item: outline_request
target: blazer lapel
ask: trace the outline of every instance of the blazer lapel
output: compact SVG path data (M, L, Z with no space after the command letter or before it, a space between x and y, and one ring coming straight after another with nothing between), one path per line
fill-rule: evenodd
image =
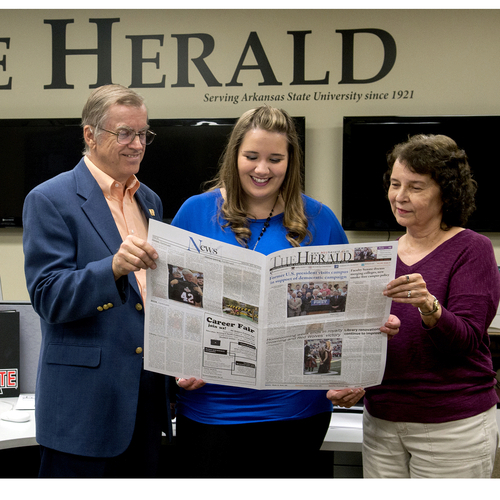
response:
M118 250L122 242L122 240L102 191L85 164L83 157L80 162L74 170L77 184L77 194L83 198L81 208L93 226L100 237L109 249L111 254L115 254Z
M147 193L140 187L135 194L137 200L143 211L148 219L152 218L160 221L162 220L160 215L157 210L157 205L154 200L147 196Z

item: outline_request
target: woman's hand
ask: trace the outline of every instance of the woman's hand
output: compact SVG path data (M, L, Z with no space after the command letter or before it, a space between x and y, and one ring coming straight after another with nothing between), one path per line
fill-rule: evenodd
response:
M340 390L329 390L326 395L326 396L334 405L342 407L349 408L355 404L363 397L365 393L364 389L360 388L348 388Z
M432 310L433 297L432 296L427 289L426 283L420 274L414 273L414 274L401 276L393 280L389 283L383 293L386 296L390 297L396 302L410 304L415 307L425 308L427 304L429 310Z
M428 291L426 283L421 274L416 273L408 275L403 275L391 281L383 292L384 295L391 298L395 302L408 304L419 309L421 313L421 318L428 327L435 326L441 315L441 308L439 307L434 311L434 305L435 297ZM425 313L430 313L435 312L427 316Z
M381 327L380 326L380 331L387 334L388 336L388 340L391 340L399 331L400 325L401 327L401 322L397 316L391 314L389 317L387 322Z
M194 377L192 377L188 379L180 378L176 378L176 382L178 386L184 389L189 391L198 389L204 386L205 382L201 379L197 379Z

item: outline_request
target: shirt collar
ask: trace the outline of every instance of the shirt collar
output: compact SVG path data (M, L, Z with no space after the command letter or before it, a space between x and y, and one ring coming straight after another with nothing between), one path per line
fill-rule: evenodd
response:
M123 199L124 185L117 181L97 167L87 156L84 156L85 163L92 175L100 187L105 197L109 198L110 197ZM133 197L136 192L140 188L140 183L135 175L131 175L127 180L125 184L125 196Z

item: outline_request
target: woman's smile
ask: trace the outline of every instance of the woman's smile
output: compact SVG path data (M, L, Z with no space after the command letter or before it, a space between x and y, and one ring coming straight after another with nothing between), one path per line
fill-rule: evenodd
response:
M262 185L260 186L267 184L269 180L269 178L259 178L251 176L252 179L256 185Z

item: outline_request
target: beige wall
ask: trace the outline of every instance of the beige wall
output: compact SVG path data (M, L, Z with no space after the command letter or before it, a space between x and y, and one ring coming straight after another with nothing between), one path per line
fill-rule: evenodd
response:
M259 103L241 100L245 94L285 95L285 100L277 103L292 114L306 116L306 193L330 206L341 217L341 154L342 116L350 115L500 114L499 84L500 78L500 10L301 10L232 11L170 10L147 11L79 10L5 10L0 15L0 88L12 77L12 90L0 90L0 116L4 118L35 117L79 117L91 85L96 82L96 55L67 56L66 79L75 89L43 89L51 83L52 59L52 27L43 21L53 19L74 19L67 27L66 48L88 49L97 47L96 26L89 18L119 18L112 28L112 71L113 83L131 84L131 35L163 35L163 46L157 38L144 42L143 58L154 58L158 53L158 64L143 64L144 81L159 82L165 74L165 88L137 88L147 99L151 118L235 117ZM340 85L342 61L342 35L335 30L357 29L374 28L388 31L397 44L397 62L388 75L373 84ZM209 88L191 62L189 67L190 81L196 86L187 88L171 87L177 80L177 40L172 34L207 33L216 41L214 51L205 60L222 86ZM0 273L5 300L25 300L29 298L23 281L22 229L0 229ZM251 31L256 32L280 86L258 86L263 78L258 70L240 71L241 87L228 87ZM356 79L373 77L381 67L383 54L381 42L373 35L356 35L354 58ZM322 80L329 71L329 84L290 86L293 76L293 37L287 31L312 31L306 37L305 79ZM314 92L347 93L390 92L397 90L413 90L413 99L376 101L314 101ZM375 241L387 239L387 233L348 233L350 241ZM239 102L207 102L206 96L237 95ZM289 92L312 95L310 100L288 100ZM497 258L500 262L500 236L489 234L494 244ZM201 44L193 39L190 49L193 58L200 54ZM246 65L255 64L251 50L244 61ZM9 48L1 39L10 38Z

